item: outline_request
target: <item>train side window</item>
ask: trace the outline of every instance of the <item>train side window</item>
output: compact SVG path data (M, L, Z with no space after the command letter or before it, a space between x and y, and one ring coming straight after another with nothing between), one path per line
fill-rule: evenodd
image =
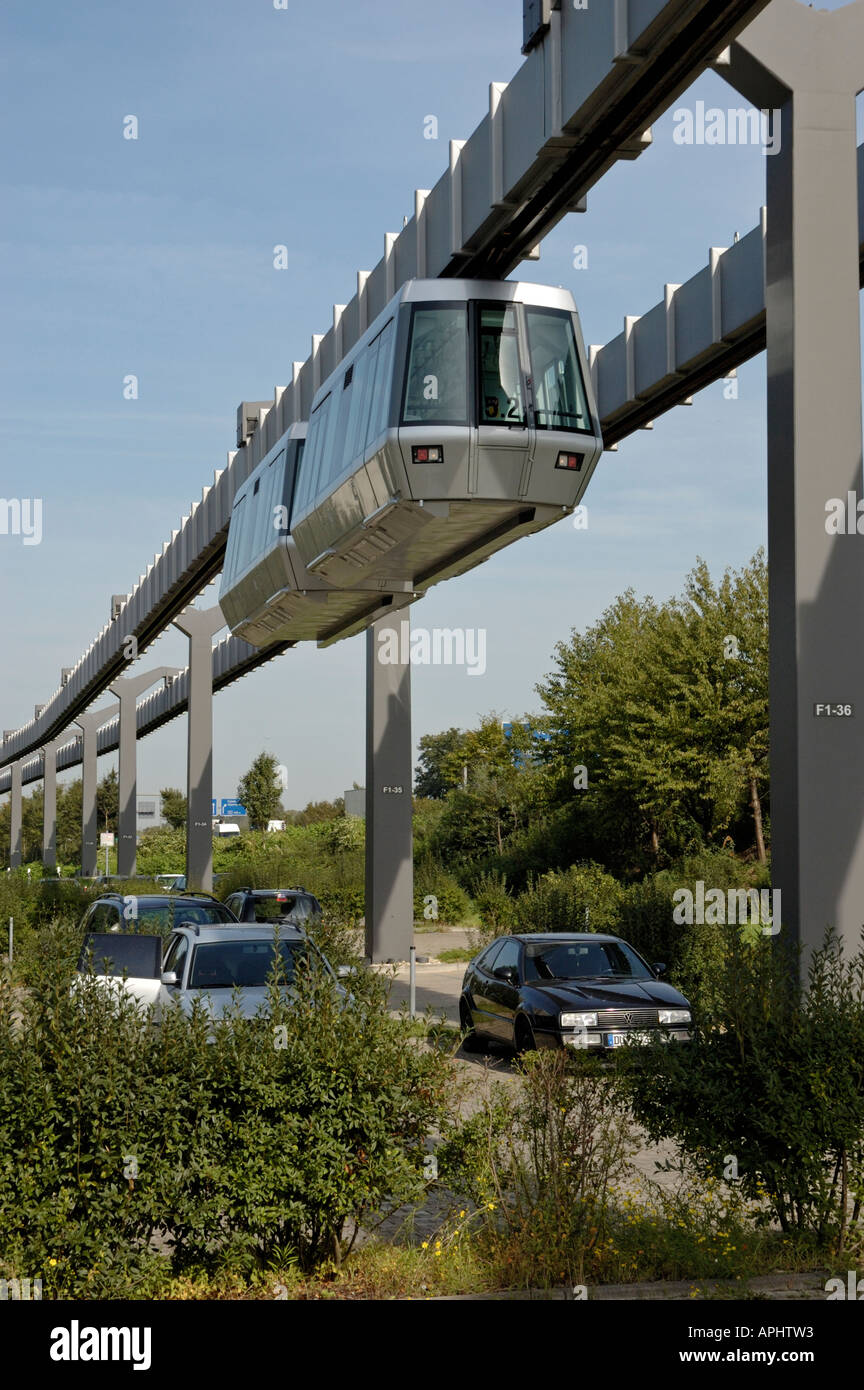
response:
M514 305L480 305L478 343L480 356L479 377L480 403L479 424L525 425L527 421L523 393L522 377L519 356L517 317Z
M317 486L317 477L323 451L332 395L330 392L312 414L300 477L297 501L295 509L303 509L310 503L316 494Z
M370 347L366 347L354 365L354 371L351 389L351 404L342 457L342 469L347 468L357 457L363 453L369 409L369 388L374 379L374 370L370 372L370 365L373 361L373 354Z
M525 314L532 375L534 381L536 422L538 429L569 430L585 433L594 433L577 352L576 339L571 315L565 311L526 307Z
M367 435L366 444L372 443L386 427L387 423L392 385L392 362L395 337L393 320L391 320L378 336L378 352Z
M230 574L231 582L238 578L244 566L243 555L244 551L245 533L250 509L247 494L246 493L235 503L232 513L229 531L231 551L230 560Z
M274 509L280 500L282 476L285 456L285 452L283 448L271 462L263 478L258 498L259 515L255 530L254 552L256 555L266 553L278 532L274 527Z
M467 311L465 304L458 306L413 307L402 421L405 425L427 422L441 424L468 425L468 409Z

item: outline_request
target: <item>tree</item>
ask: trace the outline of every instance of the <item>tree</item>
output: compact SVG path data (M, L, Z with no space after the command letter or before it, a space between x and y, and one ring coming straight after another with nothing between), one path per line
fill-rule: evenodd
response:
M442 733L423 735L419 741L419 755L415 778L415 795L419 798L443 799L451 789L462 782L464 761L461 756L466 736L459 728L452 727Z
M98 785L97 790L97 815L104 831L116 831L119 807L119 788L117 771L112 769Z
M185 827L187 818L187 800L180 789L168 787L160 791L163 818L172 829L180 829Z
M247 812L252 829L265 830L269 821L275 818L281 806L281 788L277 775L279 765L274 755L262 751L237 786L237 796Z

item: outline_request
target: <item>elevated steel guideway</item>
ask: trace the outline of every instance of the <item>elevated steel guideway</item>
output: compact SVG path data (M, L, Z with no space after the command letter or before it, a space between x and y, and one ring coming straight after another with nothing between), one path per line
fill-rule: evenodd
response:
M264 652L233 636L228 636L213 647L213 692L224 689L265 663L288 650L293 643L275 644ZM189 670L185 667L171 683L147 695L136 705L137 738L145 737L187 711L189 694ZM57 742L56 771L64 771L82 764L82 744L79 732L72 734L67 729ZM119 748L119 718L115 715L99 728L97 739L98 756L115 751ZM41 780L43 775L43 758L38 753L22 763L22 783L26 785ZM7 767L0 771L0 794L11 790L11 770Z
M663 299L642 316L627 316L623 332L603 347L591 347L591 365L605 445L613 446L765 349L766 333L764 268L766 223L764 208L758 225L728 249L712 248L707 265L682 285L667 285ZM234 636L215 645L213 691L222 689L290 649L291 643L277 643L260 650ZM170 686L145 697L137 708L138 737L144 737L187 711L188 673L184 670ZM864 147L858 146L858 224L860 283L864 287ZM81 764L81 744L63 727L56 768L63 771ZM118 724L115 718L98 731L99 756L118 748ZM42 754L33 749L21 772L24 785L42 779ZM11 773L8 766L0 770L0 795L11 790ZM225 552L223 536L217 569Z
M579 11L566 4L540 9L545 33L510 83L490 85L489 112L467 141L450 141L449 168L431 191L416 191L414 216L399 234L386 234L384 255L372 272L358 272L357 292L348 305L334 305L332 328L325 335L313 335L311 357L294 365L291 386L277 389L274 400L240 408L237 452L229 455L226 469L216 474L129 595L112 602L112 617L74 667L65 669L61 685L34 720L11 733L0 751L0 767L28 757L62 734L130 664L123 651L132 635L142 653L221 570L232 500L239 485L293 422L306 420L314 393L400 286L412 278L480 274L505 277L567 212L583 207L586 193L618 159L634 159L650 142L649 126L767 4L766 0L608 0Z

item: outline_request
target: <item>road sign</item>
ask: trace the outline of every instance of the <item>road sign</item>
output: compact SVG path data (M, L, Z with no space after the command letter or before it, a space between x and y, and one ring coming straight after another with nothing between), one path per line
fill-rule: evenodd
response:
M102 832L100 835L100 847L112 848L115 844L115 834L112 832Z
M217 799L213 797L212 802L212 815L215 817L217 814Z
M246 816L246 809L238 800L226 799L222 799L220 804L221 806L220 814L224 816L229 815L235 815Z

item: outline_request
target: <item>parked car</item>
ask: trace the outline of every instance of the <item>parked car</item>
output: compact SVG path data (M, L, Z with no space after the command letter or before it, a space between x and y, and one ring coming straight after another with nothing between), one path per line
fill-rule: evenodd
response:
M590 933L539 933L501 936L468 964L463 981L459 1009L461 1027L478 1047L492 1040L513 1047L519 1052L535 1047L573 1047L607 1055L621 1045L648 1042L657 1037L670 1041L688 1041L692 1010L685 996L660 978L666 968L660 962L651 967L631 945L616 936Z
M348 996L338 980L345 971L335 972L324 956L301 930L291 925L277 923L275 927L233 926L180 926L173 934L164 958L157 1014L173 1004L189 1014L198 999L211 1017L218 1018L236 1009L242 1017L250 1018L267 1008L275 955L278 950L283 978L280 988L283 997L290 996L296 970L301 962L315 962L344 1001Z
M321 905L315 896L302 888L280 889L257 889L243 887L230 894L224 901L240 922L250 923L289 922L298 926L323 915Z
M87 909L82 922L85 932L103 933L122 932L157 932L166 939L173 928L185 922L197 924L230 924L238 921L230 908L209 895L192 893L147 893L138 895L107 892L100 895Z

